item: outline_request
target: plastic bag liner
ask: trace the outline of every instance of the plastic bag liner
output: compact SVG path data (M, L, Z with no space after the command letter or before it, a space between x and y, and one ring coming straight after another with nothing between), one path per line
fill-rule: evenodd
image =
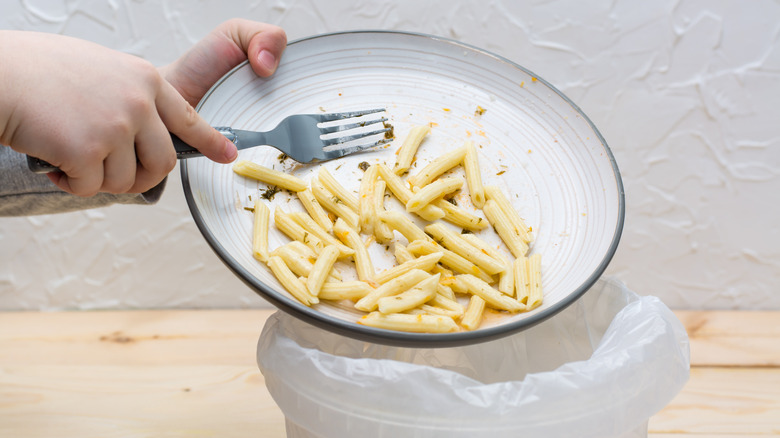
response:
M288 438L491 437L579 437L647 437L647 420L664 407L681 389L689 377L689 342L683 325L657 297L640 297L615 280L600 279L582 298L552 318L529 329L497 340L463 347L426 349L396 347L367 343L327 332L278 311L267 321L258 345L258 363L269 391L285 416Z

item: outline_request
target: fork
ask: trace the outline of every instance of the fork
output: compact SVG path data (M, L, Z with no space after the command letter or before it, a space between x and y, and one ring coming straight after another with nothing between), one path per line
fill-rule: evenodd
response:
M231 127L215 127L215 129L231 141L240 150L262 145L274 147L298 162L305 163L330 160L388 143L388 132L392 132L392 126L387 124L387 117L382 117L364 121L359 119L364 116L385 111L384 107L366 110L332 113L290 115L282 120L273 130L263 132L235 129ZM180 139L175 134L170 134L178 157L182 159L203 156L200 152ZM27 155L28 168L35 173L49 173L60 169L42 160ZM346 121L335 125L328 122ZM376 139L378 135L383 135L381 139Z

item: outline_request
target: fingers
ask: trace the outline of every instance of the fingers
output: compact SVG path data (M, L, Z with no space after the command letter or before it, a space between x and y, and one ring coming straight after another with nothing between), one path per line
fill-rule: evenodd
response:
M240 19L234 19L224 23L234 41L245 54L256 74L262 77L267 77L275 72L287 43L286 34L282 28L269 24Z
M130 144L117 148L103 160L103 181L98 191L117 194L128 192L134 185L136 178L136 154Z
M233 68L248 59L255 73L263 77L273 74L278 66L288 40L283 29L273 25L241 19L234 19L224 22L197 43L175 62L160 69L161 73L185 98L194 107L210 87Z
M104 171L103 160L96 157L89 157L87 152L83 156L76 160L70 160L66 159L62 162L71 163L70 165L60 165L61 172L54 172L47 174L52 182L64 191L76 195L85 197L92 196L98 193L103 184L104 176Z
M203 119L197 113L169 83L161 80L161 88L156 100L157 109L162 121L170 132L177 135L180 139L197 149L205 156L218 163L231 163L237 156L237 150L235 145L218 132ZM171 144L169 137L167 144Z
M134 158L137 162L134 172L134 183L127 191L131 193L142 193L154 187L161 182L170 171L176 166L176 155L172 145L169 132L167 128L156 114L151 114L145 129L139 132L135 138L135 154Z

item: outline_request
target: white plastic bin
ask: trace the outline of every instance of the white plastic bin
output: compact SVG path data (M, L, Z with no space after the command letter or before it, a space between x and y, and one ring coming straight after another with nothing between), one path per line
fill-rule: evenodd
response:
M689 377L689 349L687 332L671 311L656 297L640 297L617 281L602 279L576 303L552 318L528 330L498 340L464 347L437 349L413 349L372 344L329 333L277 311L267 322L258 344L258 363L270 392L286 417L288 438L406 438L410 437L487 438L511 437L578 438L647 437L647 421L678 393Z

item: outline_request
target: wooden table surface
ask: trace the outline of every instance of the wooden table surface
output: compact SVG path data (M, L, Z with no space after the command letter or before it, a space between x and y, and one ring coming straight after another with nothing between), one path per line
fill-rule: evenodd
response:
M58 312L45 313L13 312L0 313L0 437L90 438L95 437L285 437L284 417L271 398L255 362L256 342L270 310L212 310L200 311ZM722 312L678 311L677 315L687 327L691 342L692 366L690 382L666 408L650 419L650 437L663 438L681 437L722 438L780 436L780 312Z

